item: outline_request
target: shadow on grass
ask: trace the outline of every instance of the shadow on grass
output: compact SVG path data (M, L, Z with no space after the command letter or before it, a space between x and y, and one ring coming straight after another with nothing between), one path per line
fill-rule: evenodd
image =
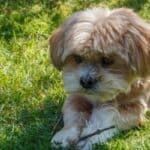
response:
M53 103L53 102L50 97L46 97L48 98L45 98L42 105L37 109L38 108L33 108L33 110L27 109L29 108L24 108L19 111L16 117L16 121L11 121L14 123L9 125L7 129L7 124L3 124L5 127L7 133L6 134L6 140L1 143L2 149L4 150L8 149L13 150L49 150L51 149L50 145L50 141L52 136L53 130L54 125L55 125L57 120L61 113L60 109L62 106L61 102L60 104ZM63 127L62 121L60 125L59 123L56 129L57 130L58 130Z

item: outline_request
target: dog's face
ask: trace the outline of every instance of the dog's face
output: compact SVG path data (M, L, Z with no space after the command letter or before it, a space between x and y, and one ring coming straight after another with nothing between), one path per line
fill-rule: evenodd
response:
M125 9L118 9L111 11L104 9L95 9L97 8L80 12L79 12L70 17L52 36L50 43L51 49L51 57L54 64L57 68L63 70L63 74L64 84L66 91L70 93L78 93L86 95L93 95L99 98L104 101L112 99L120 93L124 93L128 92L132 83L136 78L141 77L146 77L150 70L150 51L149 46L150 39L149 34L150 30L147 24L140 19L131 10Z
M129 86L130 83L132 79L132 77L131 73L133 72L132 69L126 60L119 55L114 53L106 54L96 52L92 52L92 50L87 50L87 53L83 55L79 55L75 54L70 55L66 58L63 71L63 76L65 89L70 93L78 93L86 95L95 95L93 96L98 97L102 100L110 100L121 92L127 92L130 87Z

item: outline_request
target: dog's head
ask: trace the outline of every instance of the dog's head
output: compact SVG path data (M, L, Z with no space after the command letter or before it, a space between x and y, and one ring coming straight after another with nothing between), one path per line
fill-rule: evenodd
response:
M150 72L150 26L143 21L131 10L122 8L120 9L115 9L111 11L107 9L94 8L81 11L76 13L67 20L53 33L50 40L51 56L52 61L55 67L60 70L63 70L63 74L65 89L70 93L80 93L88 95L94 95L98 96L102 100L109 100L113 98L122 92L128 92L133 81L140 77L145 77L149 76Z

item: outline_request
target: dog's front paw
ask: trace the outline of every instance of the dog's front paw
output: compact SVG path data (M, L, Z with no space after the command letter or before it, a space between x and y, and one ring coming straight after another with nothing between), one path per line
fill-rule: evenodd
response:
M73 128L63 129L55 134L51 141L52 146L56 148L63 147L61 148L66 148L70 146L72 144L76 143L78 140L79 136L79 132L77 128L71 127Z

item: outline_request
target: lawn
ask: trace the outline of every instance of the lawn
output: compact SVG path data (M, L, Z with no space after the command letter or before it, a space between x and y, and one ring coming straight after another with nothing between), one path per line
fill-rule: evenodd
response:
M50 142L53 132L53 127L61 113L61 107L66 96L61 78L61 74L56 70L50 62L48 51L48 39L53 30L68 16L73 12L81 9L93 6L110 7L110 8L119 7L128 7L132 8L143 18L150 21L150 0L88 0L90 1L82 0L0 0L0 150L51 150ZM98 145L95 149L112 150L150 150L150 112L147 116L147 123L139 128L124 132L117 136L107 143L102 145ZM62 125L61 123L57 128L57 131Z

